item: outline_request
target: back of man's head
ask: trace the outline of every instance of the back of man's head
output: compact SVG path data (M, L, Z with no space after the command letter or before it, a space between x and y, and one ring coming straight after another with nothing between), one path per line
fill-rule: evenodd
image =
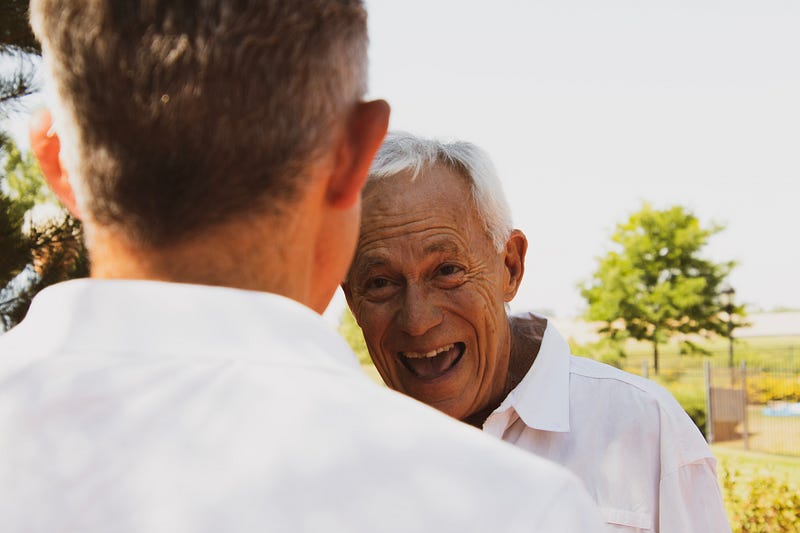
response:
M330 141L334 126L365 91L367 33L365 11L360 0L169 1L147 0L32 0L31 22L40 41L55 90L54 113L62 144L62 158L84 216L125 236L130 242L149 247L164 247L236 216L256 211L281 212L302 189L302 171Z

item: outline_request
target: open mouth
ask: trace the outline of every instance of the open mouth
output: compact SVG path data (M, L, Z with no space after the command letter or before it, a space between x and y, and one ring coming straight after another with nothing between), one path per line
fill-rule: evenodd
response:
M424 353L420 352L399 352L399 357L404 366L413 374L420 379L428 380L432 380L440 377L456 366L462 357L465 351L465 344L461 342L456 342Z

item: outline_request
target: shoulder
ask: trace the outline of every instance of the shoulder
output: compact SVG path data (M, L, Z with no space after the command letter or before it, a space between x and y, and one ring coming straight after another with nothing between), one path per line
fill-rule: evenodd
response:
M570 356L570 387L571 399L591 410L593 405L601 405L603 409L613 410L615 419L620 424L634 424L641 432L656 436L660 441L662 466L665 472L696 461L713 458L713 454L701 433L686 412L668 390L653 381L584 357ZM597 402L597 398L603 398L603 402Z
M625 393L638 398L652 402L661 409L666 410L682 409L672 395L664 388L653 381L606 364L588 358L570 355L570 375L577 379L579 383L592 384L596 386Z
M403 485L409 482L408 475L425 477L424 490L436 488L437 498L446 493L448 501L473 502L486 514L494 516L495 525L517 521L527 529L535 529L539 520L549 520L560 513L555 507L572 507L569 513L582 512L586 515L586 523L592 523L595 511L580 482L564 468L513 446L447 416L406 396L376 386L363 397L369 404L359 418L368 425L368 430L353 437L365 440L361 443L380 456L382 468L400 468L394 475L395 482ZM568 520L568 513L563 513L562 520Z

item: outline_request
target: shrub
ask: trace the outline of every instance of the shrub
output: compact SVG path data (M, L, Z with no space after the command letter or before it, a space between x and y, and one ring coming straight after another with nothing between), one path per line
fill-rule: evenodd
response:
M790 485L771 476L758 475L748 480L743 479L738 470L731 471L726 464L722 464L722 481L725 503L733 532L774 533L800 531L800 492Z
M748 402L758 404L765 404L771 401L785 401L796 402L800 401L800 375L791 376L757 375L748 375L747 380L747 386Z
M677 384L673 385L665 382L661 384L665 386L687 413L706 439L707 438L706 431L706 404L705 393L703 389L698 387L680 386Z

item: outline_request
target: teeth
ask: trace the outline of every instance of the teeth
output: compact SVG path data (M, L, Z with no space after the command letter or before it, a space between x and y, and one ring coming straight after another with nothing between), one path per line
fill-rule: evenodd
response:
M418 359L425 358L431 358L451 349L456 345L452 342L451 344L444 346L426 353L412 352L403 352L403 355L408 358Z

